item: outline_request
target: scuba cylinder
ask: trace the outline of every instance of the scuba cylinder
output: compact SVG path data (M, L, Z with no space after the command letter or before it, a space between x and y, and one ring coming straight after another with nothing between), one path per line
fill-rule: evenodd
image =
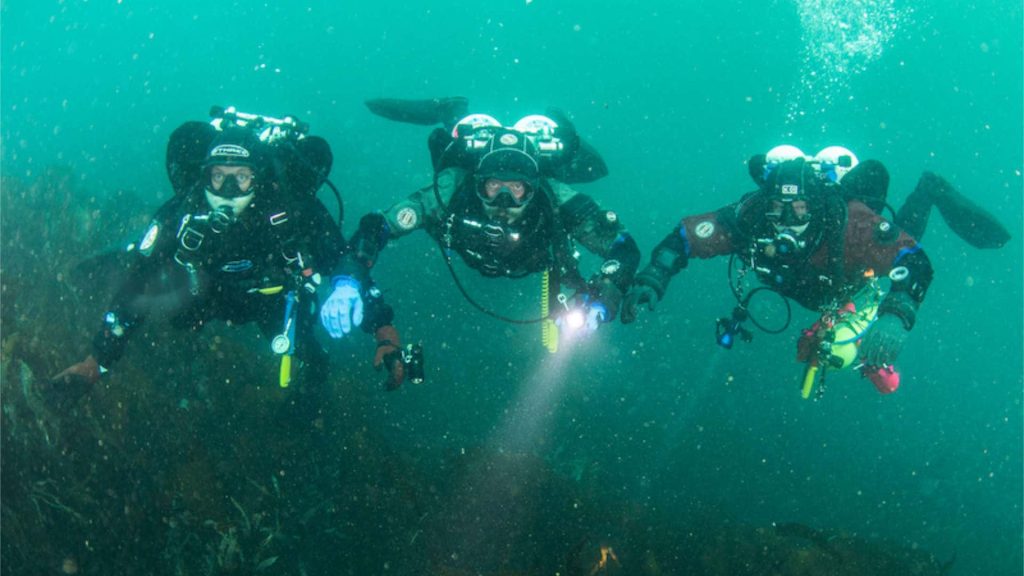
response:
M834 339L830 347L830 352L833 358L838 358L829 364L841 369L848 368L857 360L859 342L865 332L873 323L877 315L877 303L871 303L858 309L855 303L851 301L840 311L839 320L833 327L833 335Z
M884 294L877 279L873 279L842 307L825 312L820 320L809 329L805 329L798 343L798 359L807 362L801 389L801 398L808 399L817 384L818 397L823 394L826 374L829 369L859 369L862 375L870 380L882 394L894 391L899 384L899 373L891 367L876 367L866 366L857 362L860 342L877 318L879 305Z
M858 345L862 334L873 321L877 306L859 310L851 301L838 311L825 316L811 328L803 331L798 348L805 348L808 340L817 341L814 351L808 355L806 368L801 389L801 398L808 399L817 383L819 396L823 394L826 374L829 369L842 369L850 367L857 359Z

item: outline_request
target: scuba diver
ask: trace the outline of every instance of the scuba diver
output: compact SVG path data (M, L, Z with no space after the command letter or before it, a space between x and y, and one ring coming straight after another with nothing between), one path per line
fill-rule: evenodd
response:
M913 191L897 211L886 203L890 176L884 165L876 160L867 160L861 163L853 152L842 146L829 146L814 156L819 165L833 166L836 181L843 180L844 196L859 200L880 214L886 209L891 213L894 223L920 242L925 233L934 206L954 233L973 247L981 249L1000 249L1012 237L1007 229L989 212L966 197L944 178L929 171L923 173ZM748 164L751 176L758 185L762 185L765 172L766 155L760 154L751 158ZM840 167L839 162L849 165Z
M588 332L615 318L623 293L630 285L640 258L639 249L614 212L602 209L594 200L550 176L546 169L563 164L558 155L565 150L553 119L531 115L516 123L519 129L503 127L495 120L473 115L455 122L453 137L437 159L433 185L425 187L384 211L364 215L350 243L350 251L343 266L354 297L349 304L353 311L371 290L370 270L389 241L422 228L438 243L458 288L471 304L491 316L513 323L542 323L545 344L553 353L558 338L547 331L556 316L564 327ZM541 273L544 284L540 317L528 320L509 318L480 305L465 291L451 263L451 253L457 253L467 265L485 277L519 278ZM577 242L604 259L597 273L585 280L580 273L574 246ZM560 291L563 286L575 291L571 299ZM565 310L565 314L549 314L551 308Z
M292 380L292 358L297 359L300 398L314 398L326 382L328 358L313 334L317 312L330 317L330 311L321 309L317 293L322 277L334 271L345 248L342 232L315 194L327 179L333 161L328 144L321 138L304 134L308 127L292 118L278 119L214 107L212 122L187 122L173 132L167 148L167 170L175 195L158 210L138 242L128 247L126 273L92 343L92 354L53 378L54 387L74 398L84 393L122 357L128 341L149 317L167 316L175 327L196 331L213 319L237 323L256 322L281 360L280 385L285 388ZM367 310L368 322L381 325L390 322L390 309L379 302ZM337 300L341 295L332 291L326 302Z
M502 127L498 120L488 114L470 114L468 100L462 96L418 100L385 98L366 100L367 108L376 115L396 121L420 125L441 125L430 133L427 143L435 173L456 166L472 171L479 156L473 149L460 145L457 128L461 123L478 126ZM543 115L526 116L514 125L513 129L527 133L536 133L542 130L549 130L552 138L538 144L557 147L556 154L542 154L541 167L544 176L569 184L589 183L608 175L608 168L599 153L579 136L566 113L556 108L548 108Z
M821 314L820 320L804 333L798 345L798 359L807 362L803 392L806 398L817 380L822 383L827 369L858 368L883 394L896 390L900 378L893 366L912 327L933 275L931 263L914 238L878 213L884 203L884 187L880 187L878 162L855 163L846 149L830 146L811 159L793 146L778 146L764 156L754 156L749 171L760 187L735 203L713 212L685 217L653 250L650 264L640 272L623 305L622 322L631 323L645 303L650 311L664 295L671 278L688 265L689 259L731 255L730 279L735 261L740 262L739 277L752 271L764 286L744 295L742 287L732 284L738 304L731 318L718 319L718 343L728 349L737 337L749 341L751 335L741 326L747 319L771 334L783 331L767 329L748 313L750 298L759 290L770 290ZM883 278L888 278L889 291L882 290Z

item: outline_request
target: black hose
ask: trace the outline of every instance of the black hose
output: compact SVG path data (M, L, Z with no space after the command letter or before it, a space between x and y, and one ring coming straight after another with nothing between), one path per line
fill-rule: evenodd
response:
M337 187L328 179L323 182L332 190L338 205L338 223L339 227L343 227L344 215L344 206L341 194Z
M768 334L778 334L784 332L790 325L792 318L792 312L790 303L788 298L780 292L768 286L762 286L755 288L744 296L738 282L738 278L734 278L733 272L736 255L732 254L730 257L727 272L730 288L740 308L747 312L747 316L751 323L760 330ZM784 303L786 308L786 319L781 328L775 329L766 328L749 310L749 305L753 296L763 290L778 294Z
M489 316L504 322L512 324L523 325L536 324L552 318L552 314L542 317L526 319L516 319L505 316L487 308L480 304L469 295L457 275L451 262L451 258L447 255L445 247L439 241L439 248L441 249L443 258L459 291L466 300L470 304L481 312Z

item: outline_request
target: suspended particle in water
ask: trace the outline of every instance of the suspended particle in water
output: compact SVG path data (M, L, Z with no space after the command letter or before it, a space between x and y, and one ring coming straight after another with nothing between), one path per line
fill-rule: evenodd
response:
M832 102L844 100L851 86L851 79L867 70L870 64L880 59L911 12L909 8L897 8L894 0L797 0L797 8L803 44L799 85L796 98L790 102L789 121L797 120L807 110L830 110Z

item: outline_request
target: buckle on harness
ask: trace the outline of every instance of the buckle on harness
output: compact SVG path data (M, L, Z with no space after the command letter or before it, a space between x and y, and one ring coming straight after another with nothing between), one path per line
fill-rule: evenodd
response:
M201 246L205 236L204 234L195 229L190 226L188 226L183 229L179 235L180 244L185 250L193 252L198 250Z

